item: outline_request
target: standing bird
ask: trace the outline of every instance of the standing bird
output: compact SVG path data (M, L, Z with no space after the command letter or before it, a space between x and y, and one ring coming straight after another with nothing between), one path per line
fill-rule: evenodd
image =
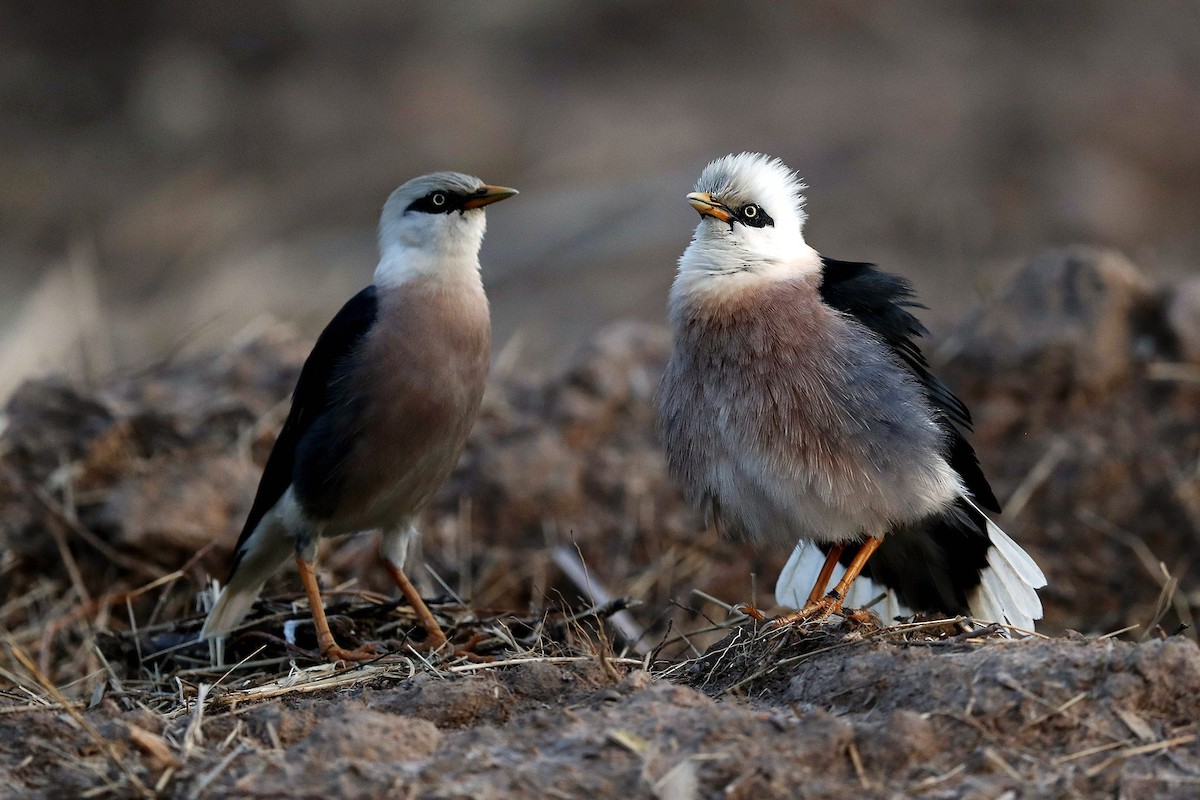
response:
M1036 590L1046 582L1036 563L979 509L1001 509L961 428L970 430L969 410L932 373L915 340L927 331L908 309L917 307L909 282L867 264L823 258L803 240L803 183L777 159L747 152L719 159L707 165L688 200L702 217L680 262L669 300L675 347L659 388L658 401L669 468L693 503L707 509L726 536L793 545L800 540L776 587L776 600L799 609L776 623L823 618L841 609L858 575L887 591L889 616L916 612L964 614L1029 630L1043 612ZM839 561L846 570L832 591L824 594Z
M372 283L346 303L321 334L300 373L288 417L269 457L238 543L229 577L201 631L218 663L223 659L223 638L245 617L267 578L294 556L313 614L320 653L332 660L356 660L372 656L370 648L350 652L338 646L329 629L313 567L318 539L382 529L380 552L384 564L427 630L427 644L435 648L447 642L442 630L403 571L417 515L454 468L479 409L490 360L490 316L477 259L486 227L484 207L518 193L460 173L442 172L415 178L396 189L383 206L378 235L380 258Z

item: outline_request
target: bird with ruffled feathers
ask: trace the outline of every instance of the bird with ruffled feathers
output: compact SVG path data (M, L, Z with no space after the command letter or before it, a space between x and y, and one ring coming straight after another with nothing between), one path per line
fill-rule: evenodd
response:
M776 601L799 609L779 622L821 619L842 608L886 593L885 614L890 617L919 612L964 614L1029 630L1042 612L1036 590L1046 582L1034 561L983 513L1001 509L964 434L972 426L968 409L931 371L917 343L926 330L914 315L913 289L906 280L865 263L839 261L822 256L804 241L804 184L781 162L757 153L741 153L709 163L687 200L702 217L680 261L668 304L675 344L657 396L669 468L693 503L706 510L726 536L796 547L776 586ZM826 588L839 570L845 571L829 593Z

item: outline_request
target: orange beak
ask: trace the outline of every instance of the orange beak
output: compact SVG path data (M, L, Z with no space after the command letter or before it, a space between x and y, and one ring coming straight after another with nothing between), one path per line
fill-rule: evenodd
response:
M462 204L465 210L480 208L519 194L517 190L510 188L498 186L483 185Z
M689 203L698 211L701 216L710 216L722 222L729 222L732 218L732 212L725 206L714 199L711 193L694 192L685 196Z

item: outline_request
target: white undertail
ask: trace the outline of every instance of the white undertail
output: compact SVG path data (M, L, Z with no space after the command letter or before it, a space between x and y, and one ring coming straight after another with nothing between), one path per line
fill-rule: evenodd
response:
M217 665L224 664L224 638L239 625L249 612L267 579L284 565L296 553L293 541L283 533L273 508L263 519L244 547L244 554L230 577L230 583L221 589L199 635L200 640L208 640L212 662Z
M1033 559L1000 528L988 518L987 531L992 546L988 552L988 562L981 574L981 582L968 599L969 615L982 622L996 622L1032 632L1036 620L1041 618L1043 610L1036 590L1046 585L1046 578ZM806 540L798 543L780 574L774 590L777 604L793 608L803 607L825 561L825 555L815 543ZM893 592L864 576L860 576L852 585L845 602L847 608L863 607L882 595L884 599L873 608L885 622L912 616L913 612L902 603ZM833 586L845 571L839 563L835 568L829 585Z

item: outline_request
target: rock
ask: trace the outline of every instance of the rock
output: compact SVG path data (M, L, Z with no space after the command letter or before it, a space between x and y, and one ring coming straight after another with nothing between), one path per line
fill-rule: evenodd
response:
M7 421L3 449L9 462L18 468L30 481L43 482L65 463L85 456L94 442L112 429L116 419L111 409L98 398L85 396L84 392L60 376L53 376L43 380L27 382L14 393L4 412Z
M1157 303L1149 281L1128 259L1114 251L1079 246L1047 251L1026 264L1003 295L965 328L952 372L962 374L961 387L985 382L990 390L1007 390L1021 398L1037 397L1054 401L1086 400L1105 395L1132 375L1137 358L1138 342L1147 315L1153 315Z
M235 539L244 514L252 499L260 468L244 457L215 454L201 459L172 456L157 457L130 471L106 496L104 502L81 512L81 520L91 528L106 534L112 543L160 563L182 563L216 538L229 542Z
M420 676L394 690L375 693L367 698L368 707L380 713L426 721L442 729L462 728L485 722L496 724L509 720L514 695L491 675L448 680L441 677Z
M435 725L425 720L350 705L322 720L304 740L287 750L303 762L315 759L326 760L337 758L385 763L422 761L435 753L442 740L442 734Z

